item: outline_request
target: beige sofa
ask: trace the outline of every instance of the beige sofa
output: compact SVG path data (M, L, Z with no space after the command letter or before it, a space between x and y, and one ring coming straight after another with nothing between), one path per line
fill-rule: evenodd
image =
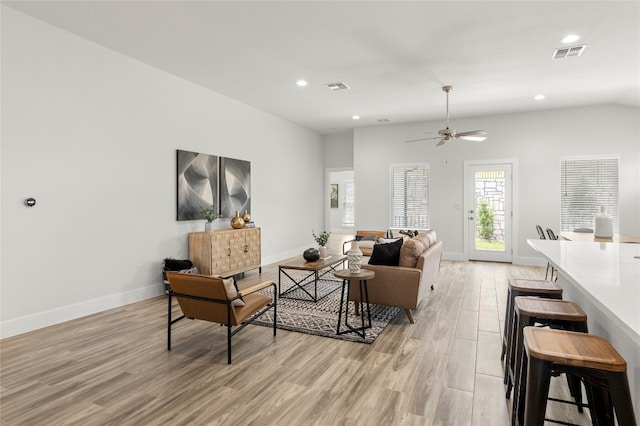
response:
M404 309L410 323L415 323L410 310L415 310L420 302L426 295L428 289L432 289L438 278L443 245L437 238L435 231L429 230L409 239L405 240L400 251L399 266L374 265L362 264L363 269L368 269L375 272L375 277L367 282L370 303L396 307ZM350 286L349 293L349 301L360 301L359 290L354 286Z

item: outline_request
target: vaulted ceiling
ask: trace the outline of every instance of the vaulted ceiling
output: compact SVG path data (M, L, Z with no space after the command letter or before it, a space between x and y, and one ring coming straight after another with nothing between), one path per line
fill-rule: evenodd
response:
M10 7L214 91L324 134L361 126L396 123L444 119L444 85L453 85L450 102L451 118L610 103L640 107L640 1L216 1L2 1ZM552 59L555 48L587 44L581 56ZM565 46L560 40L568 34L580 34L581 40ZM345 82L351 89L332 92L327 83ZM309 82L305 88L295 85L300 78ZM545 100L534 101L536 94L545 94Z

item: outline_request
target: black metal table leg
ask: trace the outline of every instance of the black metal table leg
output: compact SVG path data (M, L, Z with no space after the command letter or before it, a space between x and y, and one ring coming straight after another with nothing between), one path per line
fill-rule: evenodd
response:
M343 282L338 322L337 331L337 335L354 332L364 339L366 338L366 329L372 327L370 307L369 301L367 280L372 278L376 275L373 271L365 270L359 273L351 274L349 270L342 270L335 273L335 277L343 278ZM349 324L349 301L347 296L346 305L344 309L345 297L345 289L348 296L351 284L351 281L355 281L358 278L358 288L360 299L357 303L360 304L360 311L361 327L355 327ZM347 330L341 330L342 316L343 309L345 313L344 325ZM365 303L367 312L367 322L365 322Z

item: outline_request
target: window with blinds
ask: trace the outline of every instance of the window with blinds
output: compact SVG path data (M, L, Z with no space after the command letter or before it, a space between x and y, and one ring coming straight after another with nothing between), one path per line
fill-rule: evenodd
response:
M429 229L430 220L429 215L429 166L426 164L410 164L408 165L392 165L390 169L391 181L391 228L418 229Z
M561 159L561 231L572 231L577 228L594 228L594 216L599 212L602 205L608 214L612 217L614 234L619 231L619 201L618 188L619 176L618 172L619 158L615 156L601 157L567 158Z
M354 211L355 201L354 180L345 180L343 182L345 187L344 191L343 214L343 226L348 227L354 227Z

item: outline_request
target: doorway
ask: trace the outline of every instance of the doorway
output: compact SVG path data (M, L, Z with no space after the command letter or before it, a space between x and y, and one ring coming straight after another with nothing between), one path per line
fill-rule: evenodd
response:
M465 161L465 206L467 229L465 233L465 245L469 260L512 262L512 228L513 214L512 197L513 175L513 160L481 162Z
M325 227L333 234L354 234L355 210L355 196L354 173L353 169L327 169L326 173L327 181L327 195L325 204L327 213L325 217Z

